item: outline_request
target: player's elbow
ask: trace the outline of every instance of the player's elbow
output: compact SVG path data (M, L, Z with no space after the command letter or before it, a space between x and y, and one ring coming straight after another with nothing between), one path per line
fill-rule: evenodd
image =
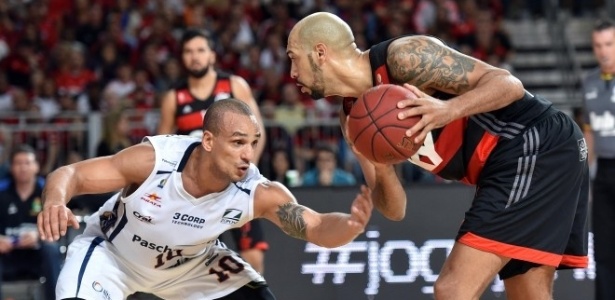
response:
M314 244L320 247L331 249L340 247L346 245L352 241L353 240L334 240L330 241L323 241L315 242Z
M404 219L406 211L406 206L404 202L404 204L392 205L386 205L387 202L377 202L376 201L375 206L380 213L386 218L392 221L400 221Z
M386 218L392 221L402 221L405 217L405 210L395 210L395 211L384 213L383 214Z

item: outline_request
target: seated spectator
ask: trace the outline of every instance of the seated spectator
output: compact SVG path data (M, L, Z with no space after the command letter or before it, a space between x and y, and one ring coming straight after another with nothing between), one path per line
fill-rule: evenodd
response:
M339 168L337 165L336 153L332 147L328 145L322 145L317 148L315 157L316 161L316 167L306 172L303 176L302 186L343 186L354 185L356 184L356 180L352 174Z
M274 117L275 121L286 129L288 133L295 134L298 129L299 128L304 125L306 118L306 109L301 100L299 92L296 85L289 83L282 85L282 103L275 108Z
M127 114L121 109L116 109L106 115L104 119L103 138L99 143L97 149L96 156L103 156L112 155L132 145L130 138L130 133L129 120Z
M296 186L299 184L298 171L294 170L292 166L292 161L289 156L289 151L284 148L278 148L273 151L271 161L271 173L269 177L272 180L277 181L282 183L288 187Z
M11 85L9 83L6 74L4 70L0 70L0 111L5 111L13 109L13 91L16 89Z
M45 299L55 299L55 285L61 268L62 258L59 244L55 242L45 242L40 240L36 226L37 216L42 207L41 196L44 180L38 176L39 166L36 158L34 149L25 145L21 145L11 154L10 177L0 182L0 271L4 280L11 279L37 279L41 277L45 277ZM0 299L4 299L2 295L0 290Z

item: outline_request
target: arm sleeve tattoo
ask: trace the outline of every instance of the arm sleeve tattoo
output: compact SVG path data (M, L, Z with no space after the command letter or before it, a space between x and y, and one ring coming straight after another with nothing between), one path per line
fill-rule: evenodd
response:
M283 231L289 235L296 238L301 239L306 239L306 224L302 214L305 210L305 208L295 203L285 203L287 204L280 205L279 209L276 213L282 225Z
M389 50L389 55L387 59L387 63L393 79L398 83L407 83L412 84L420 88L431 88L442 91L451 93L460 94L466 91L470 88L468 74L474 70L475 65L475 61L449 48L436 43L428 39L413 39L411 38Z

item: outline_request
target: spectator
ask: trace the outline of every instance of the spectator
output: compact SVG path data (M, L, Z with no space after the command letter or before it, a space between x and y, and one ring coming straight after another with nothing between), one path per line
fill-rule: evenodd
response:
M42 178L37 176L39 169L34 150L30 146L21 145L11 155L11 162L10 171L11 177L0 182L0 268L3 279L16 279L45 277L45 299L55 299L55 286L60 270L62 259L59 244L55 242L45 242L40 240L36 228L37 215L42 210L41 195L44 182ZM3 299L0 290L0 298Z
M297 131L298 128L304 125L306 118L306 108L301 101L301 96L298 90L294 84L288 83L282 87L282 103L275 108L274 119L278 124L285 128L288 133L293 134Z
M121 98L125 97L135 90L135 84L132 67L129 63L125 63L118 66L116 70L116 77L109 82L105 88L105 92L115 93L114 94Z
M132 145L132 141L130 139L130 130L128 117L124 110L120 109L116 109L105 115L104 119L103 138L99 143L97 149L96 156L103 156L112 155Z
M320 145L316 151L316 167L306 172L303 176L302 186L343 186L354 185L356 184L356 180L352 174L340 169L337 165L336 153L332 147L327 145Z
M612 118L615 113L614 93L615 83L613 79L615 72L615 22L611 20L601 20L596 23L592 33L592 43L594 54L600 66L587 74L582 84L585 105L583 125L587 145L579 143L579 147L583 146L589 156L590 165L597 168L592 190L592 221L594 237L594 248L596 267L596 300L606 300L615 299L615 235L615 203L614 199L615 191L615 125Z
M13 106L13 94L12 92L16 89L11 85L9 83L5 72L0 71L0 111L5 111L12 110Z
M79 44L74 44L68 48L68 56L65 61L59 62L61 63L59 72L55 76L57 86L60 92L72 95L78 95L83 92L88 84L96 79L94 72L88 69L85 64L85 49Z
M162 71L162 75L157 77L157 79L155 83L155 87L157 92L163 92L172 88L176 84L178 83L181 78L181 66L176 58L170 58L164 63Z
M270 179L276 181L283 183L286 186L295 186L298 182L293 182L293 178L288 175L298 171L292 169L292 162L289 156L289 151L284 148L276 148L271 155L271 172Z
M52 117L56 115L60 112L60 106L56 98L57 92L55 83L53 79L49 78L42 79L43 80L39 94L35 96L34 100L34 104L39 108L41 116L44 120L48 120Z

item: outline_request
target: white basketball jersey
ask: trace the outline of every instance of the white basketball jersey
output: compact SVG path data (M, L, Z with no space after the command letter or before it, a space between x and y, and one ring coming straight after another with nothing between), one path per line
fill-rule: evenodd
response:
M253 218L254 191L257 185L266 180L252 163L243 181L230 184L224 191L196 198L187 193L183 186L181 175L189 157L195 148L201 146L200 140L192 137L171 135L165 136L146 137L145 140L152 144L155 150L155 166L147 180L132 193L118 197L117 202L109 201L98 211L98 218L89 218L88 223L97 222L106 238L123 257L134 266L140 268L161 270L175 267L193 258L205 255L212 255L212 248L220 234L232 228L240 227Z

